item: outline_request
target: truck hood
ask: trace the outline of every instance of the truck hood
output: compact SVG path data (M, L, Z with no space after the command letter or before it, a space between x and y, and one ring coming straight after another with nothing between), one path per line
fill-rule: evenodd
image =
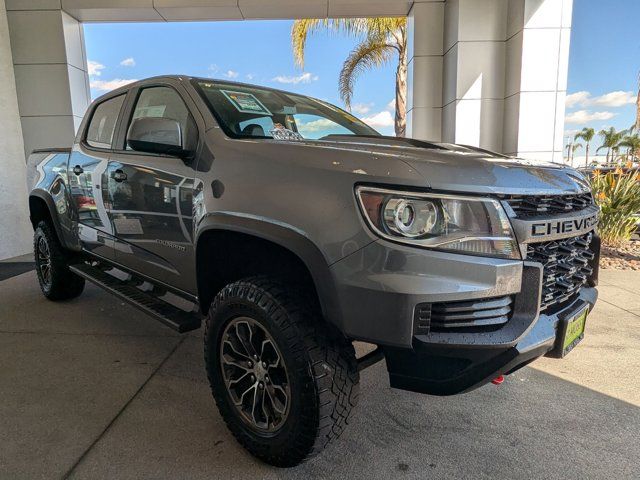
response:
M372 155L378 159L387 158L391 161L401 160L423 177L428 187L438 190L479 193L533 195L579 193L589 189L588 181L581 173L570 167L547 162L539 162L510 157L473 147L442 143L432 143L409 139L397 139L393 137L361 137L333 136L324 141L311 143L331 143L334 148L365 153L370 159Z

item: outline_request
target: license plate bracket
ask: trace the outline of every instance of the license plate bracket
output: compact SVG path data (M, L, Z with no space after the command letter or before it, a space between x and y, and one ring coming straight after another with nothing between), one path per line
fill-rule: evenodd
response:
M570 352L583 340L585 329L587 316L589 312L589 307L584 307L579 311L559 321L558 326L558 332L556 348L557 355L560 359L564 357Z

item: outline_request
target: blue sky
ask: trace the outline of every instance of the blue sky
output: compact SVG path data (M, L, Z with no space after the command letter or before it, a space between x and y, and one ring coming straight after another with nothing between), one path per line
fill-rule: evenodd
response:
M91 76L92 94L94 98L126 80L143 78L159 74L176 73L233 80L270 86L309 95L341 106L337 88L337 78L343 61L356 42L340 36L324 34L314 36L308 44L305 68L301 70L294 65L290 42L291 21L239 21L235 22L117 24L85 24L85 35ZM382 133L393 134L392 116L393 111L389 104L394 97L394 68L390 65L363 76L357 85L353 103L355 115L369 119L369 123Z
M249 21L243 22L163 23L132 24L85 24L85 35L94 97L128 80L169 73L178 73L231 79L281 88L309 95L341 105L337 89L337 79L342 62L355 44L354 40L331 34L317 35L308 42L307 59L304 71L295 67L290 46L291 21ZM611 126L620 129L627 128L634 122L638 72L640 68L640 37L637 32L640 15L640 0L617 0L610 2L590 0L574 0L565 133L569 137L586 125L598 130ZM355 87L354 112L384 134L393 134L391 101L394 97L394 70L392 64L363 75Z
M630 0L599 1L593 0L574 0L569 69L567 113L565 121L565 135L571 135L585 126L594 127L596 131L612 126L619 130L628 128L635 122L635 103L638 87L638 75L640 71L640 37L638 33L640 14L640 0Z

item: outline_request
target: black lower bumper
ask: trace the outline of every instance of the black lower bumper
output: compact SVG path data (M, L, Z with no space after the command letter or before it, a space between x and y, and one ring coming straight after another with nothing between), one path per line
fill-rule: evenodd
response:
M540 314L538 310L540 277L534 268L525 273L522 292L516 299L516 308L512 319L504 328L488 333L433 335L415 335L412 349L385 347L384 349L391 386L395 388L436 395L451 395L466 392L482 386L500 375L511 373L541 356L555 352L558 342L559 322L574 315L586 306L591 309L596 302L597 292L595 288L585 287L581 289L578 296L566 307L552 314Z

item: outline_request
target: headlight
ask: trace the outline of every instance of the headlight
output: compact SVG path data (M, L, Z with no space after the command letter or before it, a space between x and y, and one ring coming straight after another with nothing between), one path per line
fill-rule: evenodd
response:
M501 205L497 200L489 198L427 193L403 192L363 186L356 188L356 195L367 223L376 234L384 238L398 242L433 249L454 251L471 254L500 257L514 259L521 259L519 249L508 218Z

